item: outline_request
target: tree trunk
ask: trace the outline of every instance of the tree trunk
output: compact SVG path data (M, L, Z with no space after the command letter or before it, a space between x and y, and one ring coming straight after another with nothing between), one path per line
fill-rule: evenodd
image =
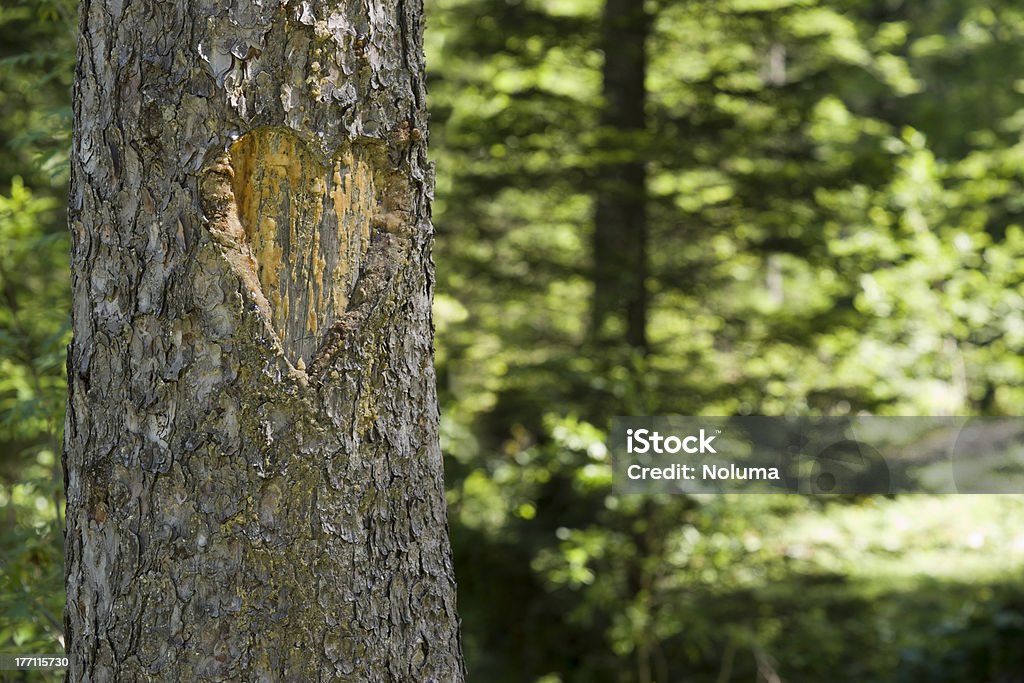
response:
M76 85L70 209L74 303L65 452L67 503L67 642L72 680L459 681L463 679L438 438L430 308L433 286L430 211L432 171L426 161L421 1L413 0L123 2L83 0Z
M635 348L646 349L647 293L646 289L647 261L646 173L644 163L635 146L646 125L645 107L646 43L651 21L642 0L606 0L603 21L603 91L605 103L601 119L607 138L603 151L606 158L600 169L597 187L593 249L594 292L591 316L591 336L598 342L625 343Z

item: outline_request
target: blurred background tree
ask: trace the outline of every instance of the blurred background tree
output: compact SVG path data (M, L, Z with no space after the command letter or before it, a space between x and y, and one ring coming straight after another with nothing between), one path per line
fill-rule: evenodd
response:
M1016 497L862 497L828 501L791 496L638 497L613 495L605 439L611 416L626 414L1020 414L1024 401L1024 10L1008 0L426 0L436 192L437 353L452 530L470 679L480 681L1009 681L1024 678L1024 501ZM75 6L67 0L29 0L0 9L0 287L0 473L1 651L57 650L61 607L59 450L68 305L63 205Z

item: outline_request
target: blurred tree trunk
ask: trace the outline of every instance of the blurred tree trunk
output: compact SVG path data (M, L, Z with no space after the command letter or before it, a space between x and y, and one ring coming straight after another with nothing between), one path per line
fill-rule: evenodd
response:
M636 146L646 126L645 109L646 46L651 20L642 0L606 0L603 19L602 40L604 55L603 80L604 107L601 118L606 137L599 153L603 154L597 186L593 256L594 291L591 316L592 337L599 342L625 343L637 349L646 349L647 294L645 281L647 276L647 254L646 173L643 158Z
M70 203L74 305L65 450L67 631L72 680L459 681L463 679L438 438L430 307L433 288L430 211L432 171L426 161L421 2L403 0L239 3L87 2L82 3Z

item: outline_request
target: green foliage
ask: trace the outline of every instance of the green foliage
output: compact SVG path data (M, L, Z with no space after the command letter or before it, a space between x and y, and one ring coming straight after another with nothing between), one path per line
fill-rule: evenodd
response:
M0 463L0 509L6 531L0 538L0 651L61 653L63 638L63 511L60 439L66 384L64 369L65 348L70 336L67 321L68 282L67 263L68 242L65 234L46 234L41 226L53 221L54 198L34 196L18 177L14 179L9 197L0 196L0 325L0 447L6 456Z
M600 2L429 1L428 48L439 200L435 203L438 273L438 359L453 527L470 670L475 681L769 680L993 680L1024 667L1012 652L1014 633L987 622L1012 623L1021 612L1014 541L1006 539L968 570L928 582L939 547L951 565L958 544L935 527L920 532L936 549L902 537L877 553L915 568L903 581L890 580L879 565L859 571L876 526L835 530L846 510L869 510L878 526L931 502L872 500L824 506L802 499L641 499L611 495L603 432L614 414L1019 414L1024 398L1020 193L1019 11L1012 3L744 0L714 3L649 1L655 28L648 47L648 127L640 135L601 129ZM595 169L620 154L639 155L648 169L650 315L648 352L592 346L587 339ZM962 504L996 519L1017 513L1010 501ZM933 636L929 616L953 624L942 641ZM832 542L861 550L837 558ZM793 540L790 528L800 528L814 540ZM974 618L962 619L961 604L971 604Z
M11 653L59 653L63 651L63 479L60 460L66 382L65 351L69 338L69 244L63 208L70 134L70 84L73 72L75 3L65 0L35 0L5 4L0 10L0 190L0 472L0 516L3 520L0 536L0 651ZM22 672L20 680L51 680L53 675Z
M71 126L70 89L74 68L77 3L72 0L17 0L0 6L0 150L0 187L6 186L14 176L22 176L31 187L58 186L67 179L67 157Z

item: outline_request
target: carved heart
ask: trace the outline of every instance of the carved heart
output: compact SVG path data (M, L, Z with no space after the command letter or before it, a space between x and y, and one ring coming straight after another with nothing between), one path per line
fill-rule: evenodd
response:
M378 193L382 153L373 142L346 145L328 160L288 130L263 128L245 134L232 144L218 172L231 184L221 190L224 205L222 219L230 222L237 216L236 228L211 228L223 246L226 233L243 233L232 238L243 251L242 258L229 258L234 268L251 271L240 274L250 287L258 286L255 299L269 319L289 360L301 368L310 362L324 332L345 312L368 248L372 228L380 204ZM204 194L211 191L204 179Z

